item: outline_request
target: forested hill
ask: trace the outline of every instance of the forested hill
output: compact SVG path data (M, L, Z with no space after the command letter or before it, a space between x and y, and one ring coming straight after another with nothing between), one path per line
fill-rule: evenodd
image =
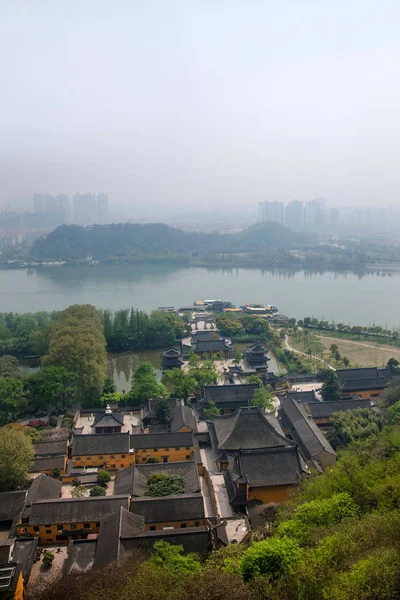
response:
M68 260L81 259L89 255L96 259L119 258L133 256L163 257L174 256L189 256L193 253L213 253L265 252L271 249L291 249L316 241L315 237L295 232L276 223L259 223L237 234L226 234L186 232L163 224L127 224L97 225L89 227L83 227L75 225L64 225L57 228L46 237L36 241L32 250L32 257L43 259Z

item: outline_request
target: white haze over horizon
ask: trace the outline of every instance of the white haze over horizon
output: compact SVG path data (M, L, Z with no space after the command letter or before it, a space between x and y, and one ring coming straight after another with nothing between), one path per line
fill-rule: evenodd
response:
M33 193L105 192L116 205L136 211L158 208L199 212L231 206L231 210L254 209L260 200L309 199L316 195L326 197L331 206L399 206L400 102L400 3L393 0L301 0L127 0L2 0L0 7L0 206L27 207Z

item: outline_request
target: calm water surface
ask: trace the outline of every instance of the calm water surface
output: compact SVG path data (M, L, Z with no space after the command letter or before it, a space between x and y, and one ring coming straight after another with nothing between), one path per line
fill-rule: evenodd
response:
M245 302L262 302L276 304L282 313L299 318L310 316L355 324L381 324L389 327L400 326L399 300L400 296L400 275L396 273L358 275L347 273L297 271L285 270L263 271L256 269L209 269L197 267L182 267L171 265L140 264L136 265L101 265L94 267L45 268L30 272L22 270L0 270L0 312L10 311L21 312L62 309L73 303L89 303L101 308L117 309L131 306L148 311L162 305L177 305L191 304L194 299L215 297L231 301L238 305Z

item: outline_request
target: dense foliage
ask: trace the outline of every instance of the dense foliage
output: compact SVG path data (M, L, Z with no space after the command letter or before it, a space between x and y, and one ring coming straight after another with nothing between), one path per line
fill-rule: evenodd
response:
M58 316L57 312L39 312L34 314L30 313L21 314L13 313L0 313L0 354L10 354L41 355L47 353L49 342L49 336L54 322Z
M173 475L162 473L153 473L148 480L146 496L159 497L184 493L184 481L182 477L178 475Z
M77 397L82 403L88 405L99 399L102 393L105 380L106 360L105 340L101 318L97 310L92 305L74 305L61 312L51 331L49 353L43 361L45 365L53 365L63 367L72 374L76 383Z
M34 455L32 442L29 436L17 428L9 427L2 427L0 430L0 491L6 491L13 490L25 483L30 466Z
M186 232L163 224L126 224L98 225L86 228L75 225L60 226L45 237L36 241L32 250L32 256L43 259L55 259L59 260L84 259L89 255L101 260L117 261L123 259L135 258L149 259L153 258L187 260L191 258L193 254L236 253L252 251L261 252L273 248L279 249L290 248L316 241L316 237L298 233L276 223L259 223L235 235L211 233Z
M175 343L177 338L182 338L187 330L187 326L177 315L154 310L150 315L142 311L131 309L127 309L119 310L115 312L109 311L104 311L103 319L104 323L104 333L107 343L107 347L110 351L117 352L142 349L163 348L167 348L171 346Z
M375 436L378 437L383 425L383 419L381 415L372 410L368 409L359 408L357 409L334 413L331 418L331 422L333 426L332 430L329 434L329 438L333 448L344 447L349 445L356 441ZM393 406L392 408L392 414L394 414Z
M149 399L156 399L166 397L168 394L166 387L158 382L156 374L151 364L143 361L135 370L132 377L132 388L128 395L130 404L143 405L148 402Z

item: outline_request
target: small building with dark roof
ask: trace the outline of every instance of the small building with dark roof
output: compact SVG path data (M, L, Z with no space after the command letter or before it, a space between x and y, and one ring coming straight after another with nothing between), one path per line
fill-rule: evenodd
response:
M195 493L200 492L201 488L196 463L192 461L190 462L177 462L153 464L147 464L133 465L125 469L118 471L114 483L114 492L118 495L123 495L128 494L133 497L139 497L146 496L148 491L148 480L153 474L174 475L182 476L184 487L184 493Z
M340 390L343 397L355 394L364 399L372 399L380 396L383 392L390 384L393 378L392 374L389 368L385 368L381 369L376 367L367 368L341 369L336 371Z
M99 533L100 522L122 506L129 510L129 496L106 496L104 497L82 498L65 498L53 500L41 500L32 504L29 511L17 524L17 536L22 537L38 537L41 544L47 544L66 543L73 539L84 539L87 535Z
M193 432L164 432L162 433L140 434L130 436L130 446L135 455L135 463L140 464L145 462L150 459L152 460L156 459L160 462L174 462L189 461L193 460Z
M323 433L318 427L306 409L308 405L304 405L300 400L296 400L290 393L280 396L280 403L279 416L286 435L290 436L297 444L305 460L311 467L315 466L318 470L318 464L323 470L336 464L336 454L332 447ZM332 404L330 402L315 402L314 405Z
M144 531L145 523L144 517L133 513L121 506L117 511L111 514L101 521L94 563L94 568L100 568L105 566L111 562L118 560L121 552L121 538L124 537L130 538L142 533Z
M55 440L57 441L40 442L34 443L33 446L35 457L63 456L67 455L68 440L60 440L62 441Z
M157 415L157 399L150 398L141 411L141 415L143 427L145 429L149 428L151 432L155 429L160 425L159 419ZM171 413L181 404L181 400L174 398L169 398L166 400ZM164 431L169 426L164 425Z
M163 371L171 369L180 369L184 363L182 353L178 350L174 348L170 348L165 351L161 359L161 367Z
M42 473L51 476L55 470L59 470L61 474L65 474L67 465L67 455L62 455L60 456L36 457L33 458L29 471L32 473Z
M109 470L124 468L128 466L134 462L134 453L130 449L130 437L129 433L107 433L104 434L73 435L71 442L71 456L73 469L92 467L105 468Z
M219 354L228 357L232 356L233 351L231 342L222 338L217 339L201 340L192 342L192 349L194 353L204 356L210 356L214 354Z
M149 531L162 530L166 528L173 528L177 529L191 527L197 527L206 525L206 521L203 498L200 493L188 494L171 495L162 497L147 497L133 498L131 502L130 511L145 518L145 531Z
M267 370L267 363L270 359L269 358L266 349L260 344L258 343L248 347L243 353L243 359L247 362L249 366L258 370Z
M0 532L8 532L11 530L13 521L21 512L23 508L27 494L26 490L21 490L22 491L4 492L0 493Z
M219 416L214 414L208 422L208 427L215 458L217 462L222 466L227 466L228 458L229 454L233 454L242 449L261 449L293 446L293 442L285 437L274 417L265 413L258 407L241 408L234 413ZM273 417L273 421L269 420Z
M305 467L297 448L294 444L290 446L282 446L273 448L245 450L240 450L236 453L228 456L229 461L228 468L223 470L224 477L230 503L235 510L244 510L248 503L253 500L257 500L265 504L272 502L281 503L287 500L297 485L301 482L305 472Z
M124 425L124 413L120 412L113 412L108 404L105 411L101 413L96 413L92 428L96 434L102 434L121 433L122 429Z
M27 492L25 506L29 506L37 501L47 499L55 499L61 496L62 483L60 480L50 477L45 474L41 474L33 479L30 487Z
M64 563L62 571L64 577L74 573L85 573L91 569L94 565L98 540L96 539L78 539L76 540L71 540L68 544L67 552L68 557Z
M359 408L374 410L374 401L367 399L362 399L357 396L353 396L348 398L337 401L317 402L304 403L304 408L318 426L324 429L330 428L332 425L331 419L333 414L337 412L345 412L349 410L354 410Z
M196 421L191 407L187 405L180 404L172 411L172 418L170 426L172 432L195 432L197 429L196 425Z
M209 402L215 402L216 406L221 410L222 414L228 414L242 407L246 407L250 406L254 393L260 387L259 384L241 384L237 385L233 384L217 385L204 386L198 400L199 411L208 407Z

